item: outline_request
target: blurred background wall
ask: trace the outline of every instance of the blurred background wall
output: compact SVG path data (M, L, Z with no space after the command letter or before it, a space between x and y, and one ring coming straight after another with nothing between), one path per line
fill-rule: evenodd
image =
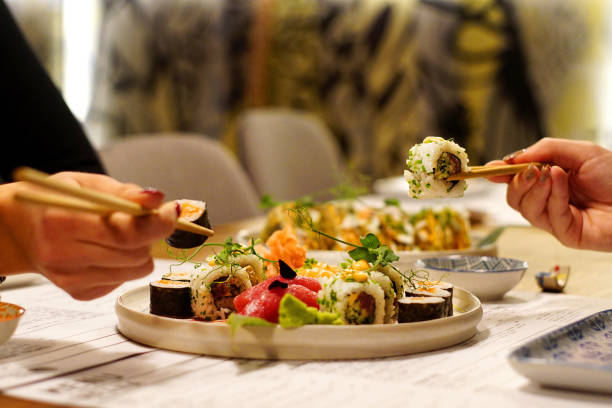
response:
M472 163L478 164L526 146L545 136L587 139L610 143L612 92L609 58L609 2L602 0L257 0L9 0L10 5L33 46L63 92L76 115L85 122L90 136L97 146L129 135L173 130L200 133L236 148L236 117L249 108L273 106L289 107L314 113L331 129L349 163L359 172L375 178L401 174L408 149L429 134L454 139L467 147Z

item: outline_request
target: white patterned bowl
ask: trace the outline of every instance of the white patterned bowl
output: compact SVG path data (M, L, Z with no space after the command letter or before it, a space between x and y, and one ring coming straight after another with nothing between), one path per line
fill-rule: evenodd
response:
M519 282L528 267L527 262L515 259L490 256L451 255L440 257L434 257L416 260L413 264L414 270L426 270L430 280L442 280L467 289L482 300L493 300L500 299Z
M22 316L25 312L25 309L17 305L9 303L4 302L0 302L0 345L6 342L12 335L16 329L19 321Z

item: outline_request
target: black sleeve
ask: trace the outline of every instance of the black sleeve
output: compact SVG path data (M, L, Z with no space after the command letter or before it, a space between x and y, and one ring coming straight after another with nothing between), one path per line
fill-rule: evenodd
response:
M15 22L4 1L0 0L0 97L4 101L0 106L0 137L2 141L0 148L0 178L8 181L12 180L12 172L16 167L27 165L49 173L65 170L105 173L103 167L95 151L86 136L79 122L73 115L65 103L61 95L32 51Z

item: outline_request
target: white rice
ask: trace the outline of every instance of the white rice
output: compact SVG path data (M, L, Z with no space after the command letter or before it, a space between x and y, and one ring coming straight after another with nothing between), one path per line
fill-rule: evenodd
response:
M373 271L369 273L371 280L380 285L380 286L384 293L385 309L384 322L385 324L390 323L396 319L395 301L396 297L396 292L394 291L392 283L390 278L384 274L380 272Z
M264 264L262 260L253 254L247 254L245 255L241 255L236 258L236 262L242 267L251 267L246 269L251 283L254 286L259 283L265 280L266 276L264 268Z
M435 170L441 154L445 152L451 153L461 160L461 171L469 171L468 158L464 148L450 140L446 140L439 137L426 137L423 142L412 147L409 152L409 156L406 162L406 169L404 172L404 177L408 183L411 197L419 199L424 198L461 197L467 187L467 182L464 180L452 182L444 179L439 179L435 177Z
M385 265L387 266L377 268L379 272L387 276L392 282L395 288L395 292L397 297L402 297L404 292L404 277L399 271L395 269L390 265Z
M329 312L338 313L346 324L349 324L346 320L346 311L350 295L362 292L373 297L375 302L374 319L372 324L383 324L385 319L385 297L384 292L379 284L370 279L363 282L347 282L340 278L333 278L323 284L321 289L318 294L318 298L321 310Z

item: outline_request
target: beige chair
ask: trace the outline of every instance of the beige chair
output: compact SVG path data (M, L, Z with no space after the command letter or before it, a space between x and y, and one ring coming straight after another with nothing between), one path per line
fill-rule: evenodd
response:
M253 185L235 157L222 145L218 142L200 135L176 134L132 136L110 144L100 149L99 153L109 175L121 181L135 183L144 187L151 186L163 190L167 200L185 198L201 200L207 203L211 224L215 225L260 214L258 203L259 199Z
M270 194L275 200L291 200L310 194L324 192L344 181L345 167L339 148L334 138L321 122L313 116L295 111L280 109L259 109L246 112L238 121L238 134L240 157L244 166L261 194ZM330 198L330 194L323 194L318 198Z

